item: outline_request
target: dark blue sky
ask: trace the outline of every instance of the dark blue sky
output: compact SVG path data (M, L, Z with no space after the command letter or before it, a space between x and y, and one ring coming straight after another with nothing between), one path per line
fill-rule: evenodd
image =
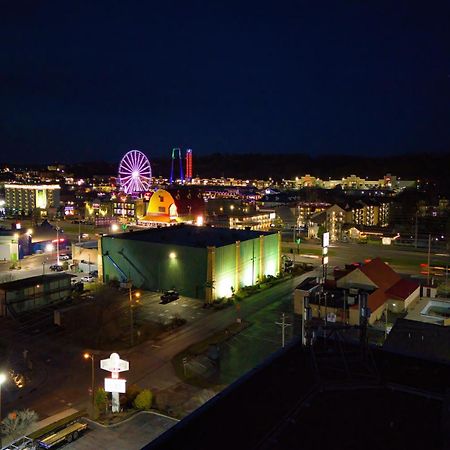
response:
M172 147L192 147L195 155L216 152L284 152L390 154L414 151L450 151L450 2L378 1L295 1L291 2L211 1L24 1L3 2L0 23L0 160L32 162L48 160L73 161L100 159L117 160L130 148L142 149L149 157L167 155Z

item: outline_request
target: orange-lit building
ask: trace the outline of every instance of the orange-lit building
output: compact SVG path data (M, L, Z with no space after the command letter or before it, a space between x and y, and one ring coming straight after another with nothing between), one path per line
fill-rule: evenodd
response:
M150 199L145 216L138 220L138 224L147 227L169 226L177 223L178 219L178 213L174 198L167 190L159 189L153 193Z

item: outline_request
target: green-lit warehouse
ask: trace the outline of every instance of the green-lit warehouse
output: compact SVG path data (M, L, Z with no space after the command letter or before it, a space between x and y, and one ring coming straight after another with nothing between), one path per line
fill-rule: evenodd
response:
M241 287L254 284L263 276L271 275L276 276L280 270L280 235L276 233L268 233L252 231L182 225L102 236L99 250L102 256L102 275L105 282L114 279L122 281L131 280L134 286L150 290L162 290L175 288L183 295L209 300L231 296L233 288L237 292Z

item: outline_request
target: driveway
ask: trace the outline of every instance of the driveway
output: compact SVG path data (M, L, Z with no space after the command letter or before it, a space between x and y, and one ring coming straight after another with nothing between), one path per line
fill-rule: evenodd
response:
M178 422L176 420L150 412L143 412L134 416L127 421L118 425L109 427L103 427L89 420L88 429L78 440L64 446L64 449L77 450L97 450L101 449L116 450L138 450L150 442Z

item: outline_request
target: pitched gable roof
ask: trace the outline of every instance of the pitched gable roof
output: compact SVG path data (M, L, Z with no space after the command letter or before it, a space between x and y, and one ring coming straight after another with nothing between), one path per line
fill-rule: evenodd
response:
M367 276L373 283L384 290L386 290L401 280L401 276L399 275L378 257L366 264L358 269Z
M387 290L386 293L389 297L398 298L396 299L404 300L408 298L420 285L417 281L409 279L403 278L396 283Z
M374 312L383 305L385 304L387 298L385 292L381 289L377 289L368 296L368 306L372 314Z

